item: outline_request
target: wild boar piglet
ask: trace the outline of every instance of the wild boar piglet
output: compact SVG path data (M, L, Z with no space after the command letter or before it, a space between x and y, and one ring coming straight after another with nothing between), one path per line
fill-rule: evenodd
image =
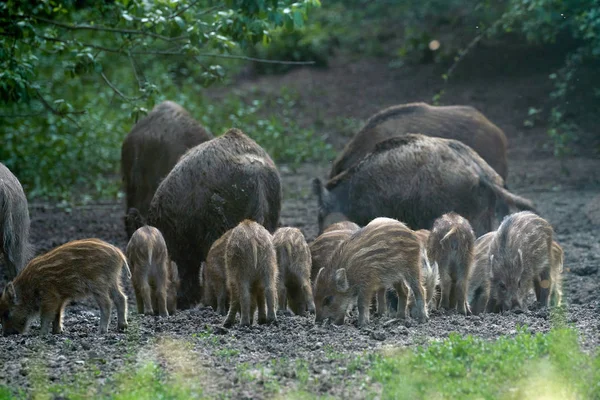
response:
M176 298L178 281L177 276L172 276L177 272L171 263L163 236L157 228L145 225L139 228L132 235L125 252L128 259L132 274L132 282L137 303L138 313L150 315L157 313L162 317L170 316L169 303L173 312L173 302ZM175 292L175 299L172 297Z
M215 241L209 250L202 274L203 279L202 286L204 299L203 303L214 308L212 309L221 315L226 315L229 307L229 298L227 288L225 263L226 245L232 231L230 230L223 234L220 238Z
M358 326L366 326L369 322L369 305L374 295L383 289L394 288L398 292L399 300L397 315L403 319L406 315L409 290L413 292L415 299L411 312L412 316L421 322L427 320L427 311L425 307L425 290L421 281L421 250L417 236L401 222L388 218L378 218L354 233L337 248L332 257L332 264L330 268L321 268L316 278L315 289L316 322L321 322L329 318L336 324L343 324L349 306L356 302L358 306Z
M52 324L52 333L61 333L63 329L62 319L65 306L71 300L78 300L93 296L100 308L100 316L99 333L106 333L108 327L113 301L117 307L118 329L121 331L127 328L127 298L122 289L121 282L121 270L125 268L130 279L131 275L125 255L117 247L98 239L86 239L69 242L31 260L15 279L4 288L0 301L0 313L4 335L26 332L32 319L39 314L41 318L41 334L47 334Z
M551 281L550 304L552 306L560 306L562 299L562 278L564 258L564 252L561 246L555 241L553 241L551 251L551 256L552 260L551 267Z
M490 280L491 276L491 268L489 256L489 248L496 232L493 231L479 237L474 244L474 261L469 275L468 296L468 301L472 314L477 315L486 311L490 295L491 284Z
M469 311L469 306L467 301L468 285L468 279L473 260L473 249L475 238L473 230L468 220L452 211L435 220L433 227L428 238L427 251L430 261L437 264L439 269L441 294L440 305L445 309L456 309L461 313L466 315Z
M330 268L333 255L336 249L347 239L352 235L353 231L349 230L334 230L332 231L325 232L317 237L309 246L311 254L311 280L313 287L316 281L317 274L321 268Z
M285 311L288 307L297 315L302 315L306 312L314 313L315 308L310 278L311 272L311 255L309 247L302 232L298 228L288 227L284 227L278 229L273 236L273 242L276 252L279 273L278 292L279 308Z
M258 322L262 324L277 321L276 313L278 270L275 249L273 245L271 234L261 225L251 220L245 220L233 228L226 244L225 259L225 266L230 304L228 313L223 325L227 327L232 326L238 311L241 315L241 325L251 325L255 306L258 308Z
M553 230L550 224L546 220L531 212L519 212L506 217L501 224L490 245L489 255L491 267L491 290L488 311L497 312L516 308L522 309L527 296L533 287L538 303L543 306L548 306L553 283L551 275Z

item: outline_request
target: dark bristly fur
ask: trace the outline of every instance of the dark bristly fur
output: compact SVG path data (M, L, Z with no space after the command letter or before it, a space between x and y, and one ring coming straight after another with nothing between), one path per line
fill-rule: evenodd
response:
M226 315L229 305L229 299L227 291L225 264L225 255L227 242L232 231L229 230L213 243L209 251L204 265L203 278L203 303L211 307L221 315Z
M505 180L507 176L507 161L506 156L507 140L504 132L486 118L482 113L470 106L432 106L425 103L413 103L393 106L383 110L372 116L365 125L352 139L334 161L330 175L331 178L350 168L372 151L377 142L409 133L421 133L427 136L431 136L458 140L472 148Z
M409 292L410 290L415 298L410 314L421 322L428 320L425 304L426 293L421 280L421 247L417 236L401 222L387 218L377 218L353 234L339 246L332 256L331 268L322 268L317 275L315 286L316 321L321 322L330 317L337 324L343 324L348 307L357 302L358 306L358 325L363 326L369 324L369 306L374 295L390 288L394 288L400 297L396 316L405 318Z
M238 129L231 129L223 135L190 149L180 160L161 183L151 203L148 224L159 228L165 239L171 258L177 263L182 283L178 299L178 308L189 308L199 302L201 297L198 279L200 267L214 241L244 219L251 219L263 225L271 233L277 229L280 215L282 194L279 174L275 165L267 153L255 142Z
M548 306L553 285L551 269L552 261L552 255L553 229L547 221L531 212L520 212L506 217L500 226L490 245L489 253L491 266L491 290L488 311L495 312L517 308L523 308L525 299L530 290L534 287L537 300L543 306Z
M493 229L498 220L513 210L534 208L530 201L509 192L503 188L504 181L476 152L458 141L424 136L419 134L408 134L379 142L371 153L364 157L361 162L333 178L324 186L318 178L312 184L319 203L319 231L323 230L323 222L330 213L340 213L359 225L364 225L374 218L385 216L401 220L413 229L430 229L435 219L446 213L453 211L468 219L477 234L483 234Z
M255 307L258 307L258 323L262 324L277 321L276 314L278 270L275 249L273 245L271 234L261 225L253 221L245 220L232 229L226 244L225 266L230 304L227 316L223 324L227 327L232 326L239 311L241 318L241 325L251 325Z
M279 275L278 289L279 309L285 310L289 307L296 315L303 315L306 311L314 313L315 308L310 278L312 261L311 260L311 252L303 234L298 228L288 227L284 227L278 229L273 236L273 242L276 252Z
M159 104L146 116L138 121L126 137L122 145L121 156L121 164L122 176L126 197L126 210L136 208L145 220L153 196L161 181L170 171L184 153L189 149L212 138L211 134L192 118L184 108L171 101L166 101ZM134 231L144 224L135 224L136 220L125 219L127 237L130 238Z
M138 313L150 315L157 313L162 317L166 317L174 313L176 307L177 277L172 275L176 272L176 266L173 266L169 258L164 238L158 229L148 226L142 226L134 232L127 246L125 253L128 259L132 275L132 282L136 298Z
M33 253L33 249L29 242L29 237L30 219L28 209L28 202L20 182L4 164L0 163L0 255L4 255L4 262L8 279L13 279L22 269L29 260Z
M434 222L427 242L427 253L431 262L437 263L440 277L441 298L440 305L445 309L456 309L465 315L470 311L467 299L469 279L468 279L473 262L473 252L475 237L471 226L467 220L458 214L452 212L443 215Z
M123 292L121 284L121 271L124 266L130 279L131 275L125 255L116 247L98 239L86 239L69 242L31 260L15 279L5 287L0 300L0 313L4 335L26 332L30 321L37 315L41 315L41 334L47 334L52 324L52 333L62 333L62 318L64 309L69 300L79 300L93 295L99 306L101 313L99 332L106 334L112 307L111 299L116 305L118 318L118 330L124 330L127 326L127 298Z
M472 314L477 315L486 311L487 305L489 300L491 287L491 267L489 257L489 251L490 245L497 231L493 231L479 237L474 244L474 260L469 277L468 300Z

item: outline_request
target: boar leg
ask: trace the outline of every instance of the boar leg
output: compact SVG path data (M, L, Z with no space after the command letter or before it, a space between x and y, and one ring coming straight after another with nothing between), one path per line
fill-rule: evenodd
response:
M97 302L100 309L100 314L99 333L102 334L107 333L108 329L109 320L111 315L112 303L110 297L106 294L97 294L94 296Z
M361 291L358 296L357 302L358 314L358 326L363 327L368 325L370 321L370 304L373 297L373 293L366 293Z
M167 297L166 288L159 289L157 288L154 295L157 306L158 312L160 317L168 317L169 315L167 308Z
M411 308L411 316L416 319L420 322L424 322L428 320L427 311L425 305L425 296L423 288L420 282L420 278L417 270L416 276L411 276L407 277L407 284L411 291L414 297L414 302Z
M265 288L265 293L267 313L267 322L277 322L276 312L277 294L276 284L273 282L269 282Z
M376 295L377 301L376 315L379 316L384 316L386 313L386 289L381 289L379 290L378 290Z
M408 289L403 281L402 281L394 285L398 297L396 314L396 318L405 319L406 317L406 312L408 304L409 294Z
M282 283L279 288L278 293L278 306L279 310L284 311L286 311L288 306L287 301L287 291L285 285Z
M151 290L150 286L147 281L143 281L140 286L140 292L142 299L144 310L144 314L147 315L154 315L154 310L152 304Z
M303 297L306 301L306 311L313 314L315 313L315 306L312 289L310 284L308 283L307 283L302 286L303 296Z
M242 284L239 290L239 301L240 305L239 305L241 312L241 320L240 324L243 326L251 325L252 298L251 294L250 289L247 284Z
M56 309L48 304L43 304L40 311L41 331L41 335L48 335L50 332L50 327L55 317Z
M127 297L119 286L114 286L111 290L110 294L112 299L115 304L117 311L117 327L119 331L123 331L127 328L128 324L127 319Z
M454 293L455 291L456 306L459 312L465 315L470 311L467 303L467 299L468 283L467 279L463 279L457 282L456 281Z
M547 307L549 303L550 290L552 282L551 283L550 268L548 267L543 269L539 277L540 293L537 299L542 307Z
M441 307L446 310L450 309L450 299L452 287L452 280L448 273L445 272L440 274L441 300Z
M63 302L58 308L57 312L55 314L54 321L53 319L52 332L54 334L61 334L63 331L63 315L66 302Z
M216 310L218 314L222 315L226 315L227 313L227 291L223 288L222 288L217 295L216 303L217 301L217 306ZM213 302L214 304L214 300L210 300Z
M253 302L255 303L258 308L258 324L266 324L267 322L266 308L265 295L265 290L261 288L256 290Z
M134 292L137 306L138 314L143 314L144 312L144 305L141 292L137 286L134 286Z
M237 314L240 310L240 302L238 297L236 296L230 296L230 301L229 310L227 315L223 323L224 328L225 327L231 327L235 322L235 318Z

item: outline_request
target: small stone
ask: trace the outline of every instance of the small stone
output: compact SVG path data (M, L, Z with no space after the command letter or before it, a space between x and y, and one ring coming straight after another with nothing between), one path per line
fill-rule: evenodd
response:
M56 361L61 362L63 362L67 360L67 357L63 355L59 355L56 359Z
M79 365L83 365L86 363L82 360L77 360L76 359L75 364Z
M375 340L382 341L386 339L386 336L384 332L378 331L375 331L371 332L371 338L373 338Z

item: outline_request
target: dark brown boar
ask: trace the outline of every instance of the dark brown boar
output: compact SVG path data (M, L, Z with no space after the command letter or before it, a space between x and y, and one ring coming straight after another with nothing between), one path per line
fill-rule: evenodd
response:
M533 204L528 200L510 193L503 187L503 179L470 148L455 140L428 137L418 134L408 134L378 143L374 150L358 164L332 179L324 187L319 179L315 179L313 189L318 198L319 206L319 233L323 230L323 222L330 213L341 213L350 220L362 226L374 218L385 216L401 220L413 229L427 229L431 227L435 219L446 213L453 211L467 218L478 235L490 231L496 223L496 217L501 218L513 210L524 209L533 209Z
M412 103L393 106L383 110L372 116L338 156L333 165L330 175L331 179L356 164L375 148L377 142L409 133L419 133L429 136L457 140L472 148L505 180L507 176L507 159L506 155L507 139L503 131L487 119L484 115L474 108L469 106L432 106L425 103Z
M279 174L275 165L267 153L255 142L239 130L231 129L222 136L201 144L186 153L159 186L151 203L148 224L157 227L164 236L171 258L177 263L182 284L178 299L178 308L188 308L199 302L201 296L198 279L200 264L204 261L213 242L244 219L251 219L263 225L271 233L277 229L280 215L282 194Z
M354 231L360 229L360 225L359 227L356 223L349 221L341 221L332 224L327 226L326 229L324 229L323 233L340 230L347 230Z
M298 228L288 227L284 227L278 229L273 236L273 244L275 248L279 273L278 293L279 305L279 309L285 310L289 307L296 315L302 315L306 312L314 313L315 309L310 277L311 273L311 252L303 234Z
M277 321L276 317L277 289L278 272L276 254L271 235L260 223L244 219L239 225L232 229L226 244L225 265L230 306L223 326L228 327L232 326L239 311L241 318L241 325L251 325L255 307L258 307L258 323L262 324Z
M229 301L227 289L225 263L226 244L232 231L229 230L213 243L209 251L204 265L203 282L203 286L204 304L212 307L217 312L222 315L226 315L229 305Z
M452 212L443 215L435 220L427 242L427 253L431 262L436 263L439 269L441 294L440 305L445 309L456 309L461 313L465 315L470 311L467 299L469 276L473 261L473 250L475 238L472 228L468 221L458 214Z
M4 164L0 163L0 255L3 255L6 272L8 279L14 279L29 260L33 253L33 249L29 242L29 237L30 219L28 209L28 202L20 182Z
M490 295L491 285L491 267L489 257L489 251L490 245L497 231L493 231L479 237L474 244L474 261L470 273L469 278L468 301L472 314L477 315L486 311Z
M176 287L178 283L173 275L173 267L169 258L164 238L158 229L146 225L139 228L132 235L125 252L128 259L132 275L132 282L137 303L138 313L150 315L157 313L162 317L169 317L169 294L177 291Z
M321 268L317 276L314 289L316 312L316 322L321 322L330 317L337 324L343 324L348 307L357 301L358 309L358 326L366 326L369 322L369 306L375 294L389 288L395 288L399 297L397 316L403 319L406 315L409 291L413 292L415 299L411 312L412 316L421 322L427 320L427 311L425 305L425 293L421 280L421 248L417 236L401 222L387 218L378 218L354 233L340 245L333 255L331 268Z
M496 312L517 308L522 309L527 295L534 287L537 300L541 306L548 306L552 284L551 266L552 262L551 250L553 238L553 229L547 221L532 212L519 212L506 217L498 229L490 245L491 283L491 292L487 311Z
M321 268L326 268L330 267L332 257L335 251L341 244L343 242L351 236L354 231L350 230L337 230L333 231L324 232L313 241L309 246L311 254L311 280L313 287L318 273Z
M136 208L140 214L145 220L153 196L161 181L166 176L184 153L189 149L212 138L211 134L205 129L181 106L171 101L165 101L155 106L151 112L137 123L127 135L122 145L121 156L121 168L126 197L126 210ZM134 219L125 218L125 225L128 239L143 224Z
M118 319L118 330L124 330L127 326L127 298L123 292L121 284L121 271L124 266L130 279L131 275L125 255L116 247L98 239L85 239L69 242L31 260L15 279L6 286L0 299L0 313L4 334L24 333L35 315L39 314L41 318L41 334L47 334L52 324L52 333L61 333L63 329L62 321L64 308L69 301L93 296L99 305L101 314L99 328L99 333L106 333L111 313L112 302L116 304Z
M562 278L564 258L564 252L561 246L555 241L553 241L551 249L551 270L550 303L551 306L560 306L562 299Z

